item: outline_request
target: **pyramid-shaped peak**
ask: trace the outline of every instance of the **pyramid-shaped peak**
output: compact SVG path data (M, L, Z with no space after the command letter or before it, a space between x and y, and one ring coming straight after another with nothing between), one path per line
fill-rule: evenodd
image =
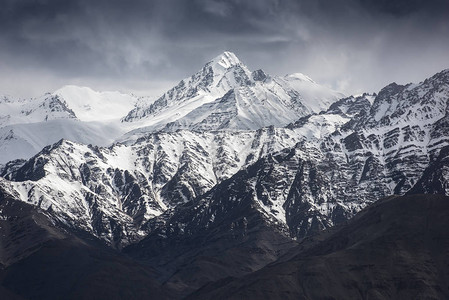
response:
M240 64L241 62L238 58L233 52L226 51L214 58L211 62L212 65L218 65L226 69L236 65Z

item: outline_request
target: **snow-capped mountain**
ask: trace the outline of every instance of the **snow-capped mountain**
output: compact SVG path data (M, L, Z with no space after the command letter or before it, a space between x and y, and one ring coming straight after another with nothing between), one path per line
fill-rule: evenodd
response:
M83 122L116 120L123 117L124 113L131 110L137 102L136 96L115 92L97 92L87 87L82 87L69 85L61 88L52 93L48 93L38 98L24 99L11 99L5 96L0 99L1 116L0 119L0 126L29 123L39 123L45 121L60 119L76 119Z
M0 120L0 126L28 123L34 123L58 119L75 119L76 117L74 112L68 106L65 100L58 95L47 94L36 99L11 99L7 97L0 98L0 109L1 113Z
M125 112L131 110L138 101L137 97L116 92L96 92L86 87L66 86L52 93L48 93L38 98L28 99L11 99L4 97L0 100L0 153L0 165L15 159L27 159L34 155L47 145L52 144L63 138L82 143L105 146L111 144L120 136L130 129L119 122Z
M132 145L117 144L107 148L94 147L63 140L44 149L21 167L13 164L7 165L2 176L15 182L0 178L0 186L22 200L56 212L68 223L72 224L118 245L126 245L147 233L138 230L143 223L182 203L188 202L205 193L218 183L230 177L239 170L271 152L294 146L298 138L292 130L267 128L255 131L221 132L194 132L190 131L162 132L149 134ZM112 221L115 229L109 227Z
M142 135L162 129L174 131L178 129L203 130L252 130L269 126L282 127L304 116L321 111L344 95L319 85L306 76L299 73L283 77L272 77L259 70L252 72L231 52L225 52L208 63L198 72L178 84L156 100L149 97L138 97L117 92L98 92L86 87L66 86L54 92L35 99L14 100L4 97L0 101L0 150L5 153L0 159L0 165L14 159L28 159L45 146L56 142L62 138L81 143L107 146L116 141L126 142L135 140Z
M199 71L190 77L183 80L175 87L171 89L150 105L138 106L129 113L122 121L127 122L139 122L145 131L162 129L169 130L185 129L198 130L251 130L269 126L282 127L301 117L326 109L344 95L319 85L305 75L299 73L281 77L272 77L259 70L252 72L231 52L225 52L208 63Z
M379 94L345 98L336 102L324 113L304 117L284 128L270 127L258 130L236 131L183 130L148 133L133 143L116 144L108 148L93 147L67 141L63 141L45 149L21 167L13 164L5 168L1 183L3 188L22 200L59 213L64 220L116 245L125 245L146 235L155 226L147 224L176 217L177 207L182 204L196 202L195 214L200 213L202 220L213 220L219 212L210 211L209 206L220 200L223 205L244 199L257 207L266 219L298 238L346 220L371 202L394 193L403 194L412 188L419 180L428 166L438 158L439 153L449 142L444 132L447 109L438 109L448 106L449 84L446 70L417 85L412 85L399 89L384 88ZM388 107L403 107L393 117ZM165 226L182 226L177 222L170 222ZM428 104L436 108L429 113Z

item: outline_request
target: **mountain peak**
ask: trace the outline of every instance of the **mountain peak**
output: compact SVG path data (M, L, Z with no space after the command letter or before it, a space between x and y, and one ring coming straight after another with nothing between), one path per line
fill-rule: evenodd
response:
M226 51L210 61L200 70L190 77L183 80L155 101L149 105L137 106L123 119L124 123L145 119L145 130L152 131L160 130L170 123L169 129L190 128L205 130L240 130L257 129L271 125L278 127L284 126L304 115L319 112L326 109L343 95L318 85L308 77L299 73L273 80L262 69L251 72L237 57L234 53ZM234 97L224 97L228 92L235 91Z
M220 66L225 69L227 69L231 67L236 65L241 64L241 62L238 58L233 52L226 51L214 58L210 63L211 65Z

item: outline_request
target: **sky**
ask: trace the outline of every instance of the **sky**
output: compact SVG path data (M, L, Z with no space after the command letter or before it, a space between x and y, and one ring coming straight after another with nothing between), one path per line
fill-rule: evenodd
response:
M284 75L297 72L304 73L319 83L348 94L358 94L364 92L377 92L392 81L401 84L420 81L449 67L449 0L185 0L95 0L0 0L0 94L16 97L34 97L69 84L88 86L96 90L114 90L156 96L197 71L207 62L224 51L233 51L251 70L262 69L271 75Z

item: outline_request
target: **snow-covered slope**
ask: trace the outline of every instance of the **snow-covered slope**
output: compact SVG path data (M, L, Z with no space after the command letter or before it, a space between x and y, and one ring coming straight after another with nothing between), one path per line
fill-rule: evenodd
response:
M133 109L137 100L135 96L118 92L98 92L86 87L71 86L65 86L52 94L64 100L79 120L87 122L96 121L115 121L123 117L125 113Z
M344 95L318 84L309 77L301 73L295 73L281 77L276 77L274 81L277 85L281 86L284 91L297 91L301 102L311 113L318 113L325 110L337 99L343 98Z
M114 142L116 137L124 133L116 124L107 124L96 122L84 122L74 119L57 119L43 122L18 124L0 127L0 165L12 160L19 159L27 159L39 152L45 145L49 145L54 143L61 139L66 139L86 144L93 144L103 146L109 145Z
M138 100L136 96L114 92L97 92L87 87L72 86L65 86L52 93L48 93L38 98L24 99L12 99L4 96L0 98L0 126L29 123L35 123L57 119L77 119L84 122L99 121L116 121L123 117L127 112L133 109Z
M169 130L183 129L202 130L241 130L256 129L272 125L278 127L285 126L301 117L327 109L330 105L344 95L319 85L306 76L299 73L283 77L272 77L259 70L252 72L231 52L225 52L208 63L198 72L190 77L183 80L175 87L170 90L149 106L138 106L129 113L122 121L127 122L139 122L145 131L162 129Z
M116 92L96 92L86 87L66 86L53 93L48 93L38 98L26 99L11 99L6 97L0 98L0 165L14 159L27 159L34 155L47 145L52 144L63 138L78 142L103 146L109 145L130 129L125 124L121 124L120 120L126 112L133 108L138 99L137 97Z
M215 185L230 177L240 169L254 162L259 158L271 152L294 146L298 138L294 136L294 130L267 128L255 131L223 132L193 132L185 130L174 132L162 132L150 134L131 145L117 144L108 148L102 148L84 145L64 140L46 148L18 169L14 166L5 169L3 175L6 179L0 178L0 187L21 200L58 213L64 222L87 231L116 246L123 246L143 236L146 232L141 230L141 225L150 219L180 204L189 202L208 191Z
M75 114L68 106L64 99L62 99L57 95L53 95L48 93L38 98L26 99L13 99L6 97L0 98L0 126L28 123L34 123L57 119L74 119L76 118Z
M199 71L190 77L183 80L176 86L169 90L153 103L149 106L137 107L128 113L128 115L122 121L127 122L146 121L142 123L157 128L157 126L161 127L167 123L180 118L205 103L207 103L221 97L231 89L237 86L245 86L251 84L250 77L250 72L245 65L244 66L232 52L226 52L209 62Z

